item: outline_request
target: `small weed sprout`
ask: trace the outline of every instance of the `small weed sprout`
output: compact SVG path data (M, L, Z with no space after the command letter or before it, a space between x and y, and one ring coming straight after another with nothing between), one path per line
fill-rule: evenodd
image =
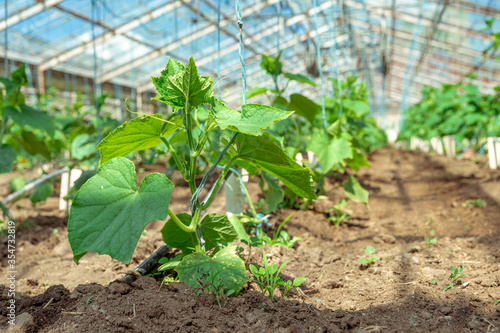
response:
M431 230L429 235L434 238L426 237L424 237L425 243L427 244L427 248L430 248L434 243L434 246L437 242L437 237L434 237L432 236L435 236L435 230Z
M338 227L344 220L350 219L350 215L352 214L352 210L345 210L345 214L343 209L347 206L348 202L344 197L339 203L328 209L327 209L325 213L328 214L333 211L333 215L328 218L328 220Z
M294 287L298 287L307 279L304 277L298 277L293 280L293 283L292 280L285 281L287 282L281 281L277 282L284 287L283 297L286 301L287 299L287 293Z
M459 269L452 266L450 267L451 271L451 273L447 280L450 281L449 285L444 288L444 292L445 291L453 287L454 283L460 279L460 278L465 276L465 274L463 272L462 274L463 268L461 264Z
M484 200L478 199L472 200L474 199L469 199L471 200L467 200L464 202L462 204L463 207L472 208L484 208L486 207L486 203Z
M371 246L367 246L365 250L365 254L369 257L365 258L360 258L357 262L361 265L372 265L375 261L380 260L380 257L374 256L370 256L375 253L375 251L374 247L370 245Z
M285 287L285 291L283 295L285 297L288 292L292 287L301 285L305 281L305 277L300 277L296 278L293 282L289 281L285 282L278 276L282 270L291 260L286 261L278 268L278 264L272 264L268 265L266 256L263 250L263 259L264 267L257 268L256 266L250 264L250 270L253 275L257 278L253 281L260 285L263 294L267 293L269 298L273 300L275 296L274 292L279 284Z
M208 272L198 271L199 276L196 279L200 287L194 288L194 293L196 297L199 297L201 293L206 293L204 294L211 295L216 300L219 307L220 308L224 307L228 302L231 295L234 294L234 290L225 291L224 283L224 279L218 275L221 271L214 273L213 266Z

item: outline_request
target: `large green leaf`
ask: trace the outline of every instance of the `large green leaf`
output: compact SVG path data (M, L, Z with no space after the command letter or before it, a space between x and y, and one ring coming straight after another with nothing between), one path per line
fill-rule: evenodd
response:
M246 93L247 100L255 96L263 94L269 91L269 89L264 87L254 87Z
M237 238L237 234L233 226L226 215L218 214L209 214L204 217L200 224L203 238L206 242L205 247L208 250L215 248L214 253L216 253ZM179 227L172 219L169 219L161 231L165 243L170 247L179 249L185 254L193 253L194 245L190 234L181 229ZM188 214L182 213L176 215L182 223L189 227L191 220L191 216Z
M225 247L237 238L237 234L233 226L226 215L218 214L215 213L206 215L200 224L202 232L203 238L206 242L205 247L206 251L215 248L214 253L216 253L220 250Z
M348 167L350 167L353 171L358 172L361 167L371 167L371 166L366 157L358 148L354 149L353 150L353 157L350 159L346 160L346 163Z
M231 130L252 135L258 135L259 131L268 127L277 122L289 117L293 112L283 110L269 106L257 104L246 104L242 106L242 110L241 112L230 109L217 99L213 98L212 100L210 113L221 129L231 129Z
M54 188L53 189L53 184L50 182L45 182L36 186L34 190L31 194L29 198L31 202L32 202L34 206L36 203L45 201L46 199L52 195Z
M360 117L365 115L369 113L370 109L370 108L367 102L357 100L345 99L343 101L343 106L348 109L349 109L354 112L355 112L356 115Z
M16 156L16 151L10 145L0 144L0 156L2 156L2 158L0 158L0 173L7 173L12 171L12 169Z
M22 141L19 142L25 151L32 155L40 154L45 158L49 160L51 159L51 154L45 143L37 138L32 132L22 131Z
M189 254L194 252L194 244L191 237L191 234L183 230L170 218L161 230L163 240L169 247L174 248L180 249L184 254ZM184 225L189 226L191 219L191 215L185 213L181 213L176 215L179 219Z
M313 81L313 80L306 76L299 74L285 73L284 76L289 79L292 80L302 83L308 84L316 87L318 86L317 83Z
M288 156L281 148L265 137L259 137L239 134L237 141L237 149L238 157L273 175L279 179L289 188L297 194L303 197L312 199L316 198L310 172L301 166Z
M243 261L234 253L224 252L211 258L207 255L203 253L194 253L184 257L175 270L178 273L180 280L187 283L194 288L199 288L200 285L197 279L202 277L205 274L211 274L224 281L224 289L226 292L230 290L234 291L233 295L237 295L244 285L248 280L248 275Z
M149 116L143 115L121 125L111 132L107 137L102 140L96 148L101 150L101 164L119 156L123 157L131 152L141 150L158 146L162 142L161 137L161 130L163 122L160 115ZM178 127L182 121L180 117L175 117L171 122L166 124L165 135L171 135Z
M68 236L76 263L88 251L94 251L100 254L108 254L113 258L125 263L130 263L132 256L142 232L146 225L154 220L163 220L167 217L171 194L174 186L170 180L162 174L156 173L149 174L142 182L138 190L136 188L137 180L134 163L121 156L105 163L98 169L97 174L86 182L76 194L72 206L68 223Z
M314 123L315 118L321 107L315 103L311 100L304 96L300 94L292 94L290 97L290 103L289 105L290 109L295 111L295 113L303 117L309 121L309 122Z
M191 57L187 64L182 68L180 64L176 62L168 65L166 70L162 71L161 76L157 78L153 77L152 80L158 92L161 96L157 99L163 102L178 108L183 108L187 100L191 106L196 107L205 102L210 96L213 81L207 76L203 76L199 75L193 58ZM176 61L171 59L169 61Z
M262 177L268 185L268 190L265 196L265 202L267 206L267 210L266 213L272 212L276 211L279 205L283 200L284 196L284 190L280 187L278 183L273 176L265 172L262 172Z
M12 118L16 123L22 127L26 126L30 126L31 128L38 129L45 131L49 136L53 137L55 133L55 122L48 114L44 112L38 111L24 104L20 104L19 109L12 107L4 107L2 111L5 118L7 116Z
M345 192L352 200L364 203L366 206L368 203L368 198L369 194L368 191L363 188L359 183L355 177L349 175L348 182L343 185Z
M337 138L331 139L326 135L319 133L315 133L312 137L307 149L315 153L325 173L331 170L335 166L343 163L345 159L350 159L353 157L351 143L347 140L343 138Z
M91 138L89 134L84 133L79 135L74 138L71 144L71 157L78 160L82 160L94 154L95 150L95 139Z

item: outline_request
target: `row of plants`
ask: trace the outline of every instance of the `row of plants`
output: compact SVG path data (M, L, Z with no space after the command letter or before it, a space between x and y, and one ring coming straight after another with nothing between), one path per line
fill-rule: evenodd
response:
M500 123L498 119L500 112L500 85L496 85L492 94L481 93L478 85L474 84L477 75L472 71L456 84L442 84L440 88L426 86L421 90L422 97L420 101L404 111L404 122L399 132L398 139L408 141L413 137L428 141L433 138L441 138L447 136L453 136L461 149L465 149L462 144L475 151L484 146L488 136L500 137ZM495 18L484 20L485 28L478 31L487 33L492 42L483 52L484 60L494 55L495 51L500 48L500 32L494 32ZM500 61L500 55L496 60Z
M233 110L213 96L211 77L199 75L192 57L185 66L171 58L159 77L152 79L158 91L157 100L170 106L173 111L170 115L142 115L120 125L110 117L96 118L92 109L83 112L81 100L66 110L50 110L50 94L38 99L37 109L27 106L20 88L28 83L23 66L14 72L11 79L1 81L6 88L2 110L2 155L9 157L2 161L1 172L10 172L14 164L53 162L71 168L87 164L88 172L78 181L68 224L68 236L76 263L89 251L105 254L125 263L129 263L145 226L153 220L167 220L161 232L164 241L171 248L179 249L183 253L172 260L164 258L161 270L174 269L180 280L188 283L196 290L215 290L221 295L236 295L249 279L240 248L232 243L239 239L250 248L264 244L292 246L299 240L282 229L288 219L284 220L271 237L259 230L262 220L254 208L250 218L205 213L215 199L222 185L232 170L243 167L253 176L259 176L267 199L264 205L255 205L261 213L269 213L284 205L294 206L301 197L309 203L324 192L323 177L345 175L348 168L356 173L360 167L369 165L365 154L385 143L385 137L368 115L366 87L350 76L326 103L326 118L330 126L323 129L320 105L297 93L285 98L285 87L265 90L271 99L271 106L256 104L243 104L240 110ZM174 168L180 173L192 194L188 213L175 213L168 207L174 186L167 176ZM129 159L138 153L148 154L150 160L165 156L167 172L148 174L137 189L136 165ZM285 282L278 277L280 268L270 265L263 270L250 267L254 275L270 281L270 276L287 291L303 282L303 278ZM276 65L278 75L307 84L316 85L304 75L282 73L279 58L264 56L262 66L270 73ZM367 203L367 193L352 175L341 178L347 195L353 199ZM313 151L316 160L306 162L304 167L290 156ZM205 199L198 197L209 180L213 185ZM98 127L105 136L96 148ZM272 298L274 292L257 280ZM99 158L99 168L94 170L95 160ZM345 108L343 114L338 112L341 105Z

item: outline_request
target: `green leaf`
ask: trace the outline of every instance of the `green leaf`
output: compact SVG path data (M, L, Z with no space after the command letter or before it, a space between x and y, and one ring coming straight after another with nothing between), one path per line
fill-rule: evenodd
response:
M255 87L246 93L247 100L248 99L249 99L256 96L266 93L270 89L263 87Z
M353 157L351 143L344 138L335 138L330 141L329 137L316 131L311 138L310 142L307 149L315 153L316 154L325 174L338 164L342 165L346 159L350 159Z
M293 286L300 286L304 281L305 283L306 278L304 277L298 277L293 280Z
M28 126L34 129L39 129L46 132L50 137L53 137L55 133L55 123L54 119L44 112L38 111L24 104L20 104L19 109L12 107L7 107L3 108L2 112L4 117L11 117L15 123L22 127Z
M273 179L275 178L266 172L262 171L262 176L264 180L268 185L268 190L265 196L265 201L267 205L268 212L275 212L280 204L283 200L284 196L284 190L280 187L278 182Z
M170 218L161 230L161 233L164 241L169 247L173 248L177 248L181 250L183 254L189 254L193 252L195 247L191 237L191 234L183 230ZM191 215L185 213L175 214L184 225L189 226L191 219Z
M273 175L279 179L290 189L297 194L303 197L312 199L316 198L311 175L309 171L298 164L286 154L283 150L268 139L263 137L257 137L240 134L237 139L237 145L238 157L260 168L260 169Z
M71 157L78 160L82 160L94 154L95 148L95 139L91 138L89 134L84 133L79 135L74 138L71 144Z
M0 156L3 156L0 160L0 173L8 173L12 171L12 169L14 162L16 158L16 151L10 145L0 144Z
M125 263L130 263L132 256L142 232L146 225L154 220L163 220L167 217L171 194L174 186L170 180L162 174L152 173L145 177L137 191L136 187L137 181L134 163L121 156L105 163L97 170L97 174L87 181L76 194L71 209L68 225L68 236L74 255L74 260L77 264L79 260L87 251L94 251L100 254L108 254L113 258Z
M303 117L313 124L316 116L320 110L320 106L315 103L311 100L304 96L300 94L291 94L290 99L289 108L295 111L295 113Z
M285 73L284 76L289 79L292 80L302 83L308 84L317 87L318 85L318 84L308 77L300 74Z
M26 179L22 176L16 176L12 178L9 183L10 190L11 192L15 192L23 188L26 184Z
M233 215L228 218L237 234L237 238L245 241L250 242L250 237L247 233L243 224L240 220L236 215Z
M349 197L351 199L355 201L364 203L366 206L368 203L368 198L369 194L359 183L355 177L349 175L348 182L344 184L343 185L345 192Z
M184 255L180 254L165 262L162 262L163 257L159 261L160 264L164 264L158 268L158 271L162 271L174 269L179 265Z
M204 217L200 224L200 227L202 232L203 238L206 242L205 247L206 251L215 248L214 253L216 253L220 250L225 247L237 238L237 233L233 226L226 215L219 214L213 213L214 214L209 214Z
M175 270L178 273L180 281L187 282L192 288L199 288L200 286L197 280L203 273L207 273L213 270L211 274L215 274L224 281L224 291L233 290L236 296L248 280L248 275L244 263L236 254L224 252L220 256L216 255L212 258L203 253L194 253L184 257L184 258Z
M131 152L156 147L162 142L161 137L161 128L163 123L161 119L161 115L157 115L151 116L145 115L133 119L121 125L111 132L107 137L103 139L95 149L101 149L101 165L116 157L125 156ZM165 133L168 134L175 130L181 121L180 117L173 120L176 125L167 123Z
M196 65L192 57L191 57L186 66L182 68L179 62L172 63L170 68L167 63L167 69L161 72L161 76L157 78L153 77L152 80L160 96L155 98L176 108L184 108L187 100L191 106L196 107L202 104L210 98L213 81L207 76L199 76Z
M373 246L367 246L365 250L365 254L369 255L373 255L371 254L375 253L375 250Z
M207 214L200 223L200 227L202 232L203 238L206 242L205 247L208 251L215 247L214 253L216 253L237 238L238 236L236 231L226 215L216 214ZM170 247L179 249L185 254L192 253L195 246L191 238L191 234L179 228L179 226L171 219L169 219L161 231L164 241ZM184 225L189 226L192 217L188 214L182 213L176 215Z
M31 155L41 154L45 158L49 160L51 159L51 155L49 150L44 142L38 139L35 134L31 133L32 132L23 131L21 135L22 136L22 140L20 143L24 150Z
M369 105L366 102L357 100L345 99L343 101L343 106L348 109L349 109L355 113L356 115L360 117L365 115L369 113L370 109Z
M363 258L360 258L358 261L358 263L362 265L363 264L368 264L369 262L369 261Z
M282 65L280 61L280 56L281 58L282 51L280 51L277 57L273 57L269 55L262 55L262 59L260 65L260 67L266 71L269 75L274 76L278 75L282 73Z
M264 129L279 121L288 118L293 112L283 110L268 106L257 104L246 104L242 106L242 111L240 112L230 109L217 99L212 98L210 113L213 118L221 129L228 129L242 133L253 135L258 135L260 130Z
M356 149L353 149L353 157L350 159L346 160L346 162L347 166L351 168L353 171L358 172L361 167L371 167L371 166L366 157L358 148L354 148Z
M52 195L54 188L53 189L53 184L50 182L45 182L36 186L29 198L31 202L32 202L34 206L36 203L45 201L46 199Z

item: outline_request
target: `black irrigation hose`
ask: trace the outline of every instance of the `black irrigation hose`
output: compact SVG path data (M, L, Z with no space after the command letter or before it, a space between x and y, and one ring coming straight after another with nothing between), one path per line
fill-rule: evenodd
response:
M155 266L161 258L165 256L168 251L169 247L165 244L156 251L148 258L144 261L134 270L130 272L121 279L121 281L129 284L135 282L139 276L143 276Z

